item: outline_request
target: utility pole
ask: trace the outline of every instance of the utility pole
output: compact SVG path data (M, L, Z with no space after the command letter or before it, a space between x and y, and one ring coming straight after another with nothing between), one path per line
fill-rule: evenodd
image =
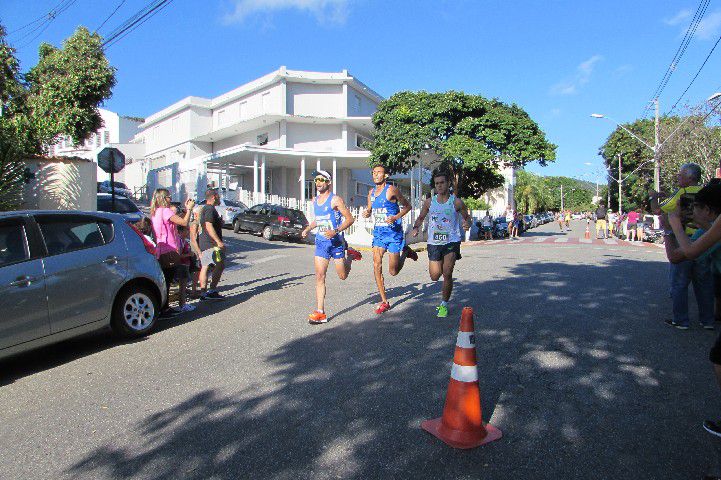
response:
M611 208L611 195L610 191L611 183L610 179L607 179L607 205L606 207L609 211ZM608 170L608 173L610 173L610 167Z
M563 193L563 184L561 184L561 212L565 211L564 210Z
M660 148L659 141L659 103L657 98L653 100L655 105L655 139L653 152L654 154L654 188L656 192L660 192L660 165L659 152Z
M619 217L622 213L622 178L621 174L622 170L621 158L621 154L617 154L618 164L618 209Z

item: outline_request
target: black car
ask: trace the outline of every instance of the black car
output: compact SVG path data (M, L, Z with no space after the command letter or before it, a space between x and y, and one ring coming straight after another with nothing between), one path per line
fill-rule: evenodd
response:
M259 204L237 214L233 220L233 228L234 232L246 231L254 233L261 233L266 240L271 240L276 237L289 238L300 240L302 231L309 223L302 211L274 204L266 204Z

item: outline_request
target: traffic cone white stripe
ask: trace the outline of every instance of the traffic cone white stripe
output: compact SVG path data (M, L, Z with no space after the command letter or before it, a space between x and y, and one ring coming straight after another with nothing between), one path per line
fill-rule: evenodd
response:
M477 366L461 366L454 363L451 370L451 378L460 382L474 382L478 380Z
M475 336L474 332L458 332L457 341L456 346L460 348L475 348Z

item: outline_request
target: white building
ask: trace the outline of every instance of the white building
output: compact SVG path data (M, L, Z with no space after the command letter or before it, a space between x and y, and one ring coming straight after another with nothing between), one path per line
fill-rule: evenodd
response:
M121 116L116 113L103 109L98 109L103 121L103 126L81 144L75 145L70 137L61 137L57 143L51 147L50 156L61 157L77 157L92 160L97 164L97 153L105 147L112 147L119 148L126 156L126 163L142 159L145 151L142 146L129 143L137 133L139 127L143 122L143 118ZM109 180L109 175L97 167L97 181Z
M367 180L357 178L353 170L368 170L369 152L361 146L372 137L371 117L382 97L347 72L327 73L288 70L282 67L276 71L212 99L188 97L148 117L133 141L145 147L145 160L142 165L126 166L125 180L127 184L145 183L149 192L158 187L168 187L176 199L202 195L209 184L235 190L241 200L249 198L253 201L276 201L282 197L299 204L312 198L314 186L310 173L320 167L332 174L334 191L343 196L350 205L363 205L370 185Z

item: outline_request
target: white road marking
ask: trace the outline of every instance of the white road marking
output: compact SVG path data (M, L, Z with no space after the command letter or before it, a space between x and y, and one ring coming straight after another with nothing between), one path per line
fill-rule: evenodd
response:
M535 239L534 238L533 243L541 243L545 241L548 237L539 237Z
M569 240L569 238L567 237L562 237L555 240L554 243L567 243Z
M579 239L579 242L582 243L591 244L592 242L592 240L591 239L587 239L583 238L585 239Z
M603 242L608 245L616 245L619 243L615 240L611 239L604 239Z
M282 258L287 257L287 255L270 255L272 256L265 257L255 260L247 262L243 262L235 263L226 267L224 271L230 271L243 269L251 267L251 266L260 264L275 260Z

